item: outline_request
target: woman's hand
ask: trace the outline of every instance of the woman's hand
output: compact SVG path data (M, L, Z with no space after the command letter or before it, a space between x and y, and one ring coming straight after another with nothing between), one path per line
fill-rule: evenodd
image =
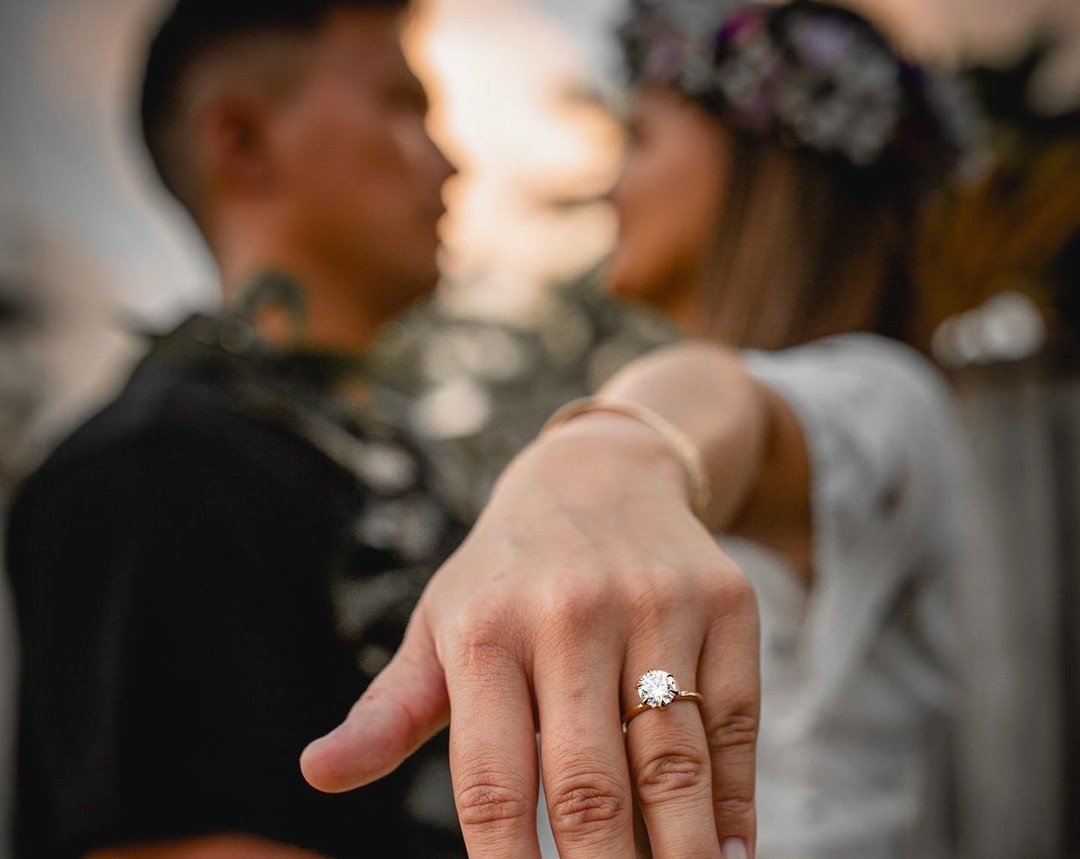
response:
M690 510L683 466L655 431L620 414L584 415L531 445L508 467L471 534L431 580L412 618L404 644L337 729L307 747L300 762L306 779L319 790L346 791L385 776L450 721L451 766L457 807L470 856L482 859L539 859L536 827L539 776L542 771L548 814L561 859L633 857L636 812L644 821L653 857L714 856L737 859L752 855L755 832L754 765L759 706L757 609L752 587ZM634 684L649 669L663 669L701 697L642 712L623 728L622 715L639 702Z

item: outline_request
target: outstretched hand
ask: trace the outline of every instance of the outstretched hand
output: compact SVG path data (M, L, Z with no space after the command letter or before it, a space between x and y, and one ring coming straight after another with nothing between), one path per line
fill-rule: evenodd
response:
M755 848L754 765L759 708L758 616L752 587L690 510L681 464L652 430L622 416L597 414L574 422L528 447L506 470L471 534L431 580L414 613L399 652L334 731L310 744L301 757L302 772L311 785L329 793L350 790L386 775L450 722L450 761L457 809L470 856L480 859L540 859L535 823L541 772L549 819L561 859L626 856L646 848L654 857L713 856L743 859ZM640 702L634 684L649 669L662 669L702 698L677 699L662 709L644 709L623 727L623 715ZM647 848L634 840L637 813L647 829Z

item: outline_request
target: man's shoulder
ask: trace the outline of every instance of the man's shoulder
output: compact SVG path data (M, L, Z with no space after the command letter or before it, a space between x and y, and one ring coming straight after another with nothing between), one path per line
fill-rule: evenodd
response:
M336 471L301 438L271 421L250 416L239 405L236 393L225 380L147 357L134 370L119 392L60 441L18 489L16 499L32 495L89 475L100 475L132 467L168 468L168 463L196 457L220 463L231 476L242 470L263 472L303 461L307 470ZM257 456L254 452L270 448L274 456Z
M169 434L180 432L191 423L191 407L199 408L201 420L211 420L220 412L206 390L200 390L188 379L171 368L144 360L136 368L116 395L78 425L61 440L28 479L28 483L42 481L59 472L68 471L90 461L119 456L136 445L153 438L165 439Z

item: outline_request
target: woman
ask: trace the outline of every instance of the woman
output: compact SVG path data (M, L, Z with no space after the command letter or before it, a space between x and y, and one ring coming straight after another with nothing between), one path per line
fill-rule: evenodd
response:
M561 859L632 855L639 809L638 848L658 857L929 857L950 851L930 788L941 784L952 693L948 590L968 538L962 441L942 378L905 340L916 336L914 294L905 276L921 203L960 154L939 84L899 58L869 23L848 11L799 1L790 5L718 9L695 3L639 3L622 32L636 91L631 152L612 199L620 219L619 242L606 272L611 290L670 313L690 338L631 363L587 401L568 404L506 469L471 535L427 587L400 653L340 728L305 751L304 772L320 789L345 790L384 774L450 717L454 789L471 856L537 856L535 731L539 731L546 811Z
M931 789L948 779L948 715L952 704L950 580L966 550L964 456L938 373L909 346L927 342L912 274L921 214L962 168L978 124L954 83L904 62L866 19L841 8L795 1L787 6L738 8L716 27L680 29L672 4L641 4L621 33L637 89L629 155L612 197L622 232L607 273L610 291L668 312L690 336L742 347L749 372L785 401L795 454L781 479L807 479L796 521L776 517L777 507L748 505L726 523L723 544L754 582L762 613L762 727L758 750L760 856L935 856L947 853L945 807Z

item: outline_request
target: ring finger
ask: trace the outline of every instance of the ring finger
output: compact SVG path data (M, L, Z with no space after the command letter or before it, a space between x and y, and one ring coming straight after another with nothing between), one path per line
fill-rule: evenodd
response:
M689 643L684 647L674 648L669 652L682 654L682 658L651 664L632 658L629 665L642 671L623 680L630 693L624 697L634 706L626 709L630 719L625 725L627 756L639 806L653 856L657 859L674 859L686 856L720 856L720 849L714 817L711 764L707 740L699 707L705 703L698 698L694 686L698 653ZM640 698L637 689L640 680L644 688L644 699Z

